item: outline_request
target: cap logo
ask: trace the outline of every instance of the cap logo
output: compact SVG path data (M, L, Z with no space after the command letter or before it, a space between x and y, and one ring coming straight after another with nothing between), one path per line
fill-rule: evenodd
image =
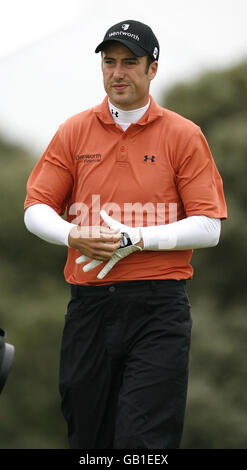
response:
M130 25L128 24L123 24L122 27L122 29L126 31L126 29L127 31Z
M158 49L159 48L155 47L153 53L153 57L156 59L158 55Z

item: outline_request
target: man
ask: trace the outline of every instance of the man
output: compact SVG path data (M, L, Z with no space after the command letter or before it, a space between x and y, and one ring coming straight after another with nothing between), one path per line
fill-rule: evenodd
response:
M222 182L204 136L197 125L173 112L158 106L149 93L151 82L158 72L159 43L151 28L137 21L127 20L112 26L96 49L101 55L104 86L107 95L102 104L70 118L61 125L29 178L25 206L25 223L29 230L49 242L68 246L68 257L64 272L66 280L71 286L71 296L66 317L61 347L60 386L63 413L68 425L69 444L73 448L178 448L181 440L186 402L191 324L190 306L186 290L186 280L192 278L193 270L190 264L193 249L217 245L220 234L220 220L227 217ZM67 209L67 222L60 217Z

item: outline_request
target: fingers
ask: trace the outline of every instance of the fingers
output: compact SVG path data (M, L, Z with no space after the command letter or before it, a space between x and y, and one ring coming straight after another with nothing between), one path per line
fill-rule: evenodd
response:
M120 233L118 228L113 229L106 227L102 226L101 228L100 235L100 240L108 242L113 242L115 243L121 240L122 236L122 234Z
M128 247L121 250L115 252L114 254L99 273L97 276L98 279L103 279L115 265L118 262L122 259L128 256L136 251L142 251L141 247L132 245Z
M87 253L90 256L87 256L83 255L75 259L76 264L81 264L92 259L98 260L101 261L107 261L113 256L116 251L120 246L120 242L117 244L109 244L111 245L104 244L102 249L99 249L99 247L90 249L83 248L83 251Z
M97 276L98 279L103 279L113 267L119 260L117 256L116 258L113 254L113 256L99 273Z
M90 270L95 268L96 267L100 264L104 262L100 260L93 260L87 264L83 267L83 271L86 272L90 271Z
M80 264L86 261L90 260L90 258L84 255L81 256L75 259L76 264Z
M102 242L96 244L91 246L90 253L91 258L92 258L105 261L110 259L116 251L116 250L120 248L120 241L116 243L109 242L111 243Z
M70 232L71 237L76 241L81 240L105 241L112 242L116 242L120 240L122 236L118 228L111 228L103 226L78 226L72 228Z
M100 212L100 214L105 223L111 228L116 229L120 229L122 225L121 223L116 220L112 218L106 213L104 209L103 208Z
M100 260L92 260L92 261L88 263L82 268L84 272L87 272L96 267L100 264L104 262ZM84 255L83 255L75 259L76 264L80 264L92 259Z

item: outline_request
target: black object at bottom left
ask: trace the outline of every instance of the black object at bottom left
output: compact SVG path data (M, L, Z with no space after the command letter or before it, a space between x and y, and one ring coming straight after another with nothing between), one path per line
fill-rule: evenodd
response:
M6 333L1 327L0 329L0 393L1 393L3 389L13 362L15 349L13 345L6 343Z

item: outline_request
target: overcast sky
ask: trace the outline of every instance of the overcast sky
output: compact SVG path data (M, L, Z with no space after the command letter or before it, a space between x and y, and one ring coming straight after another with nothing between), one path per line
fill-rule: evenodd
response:
M113 24L130 19L134 19L149 24L158 38L161 49L158 74L152 83L151 92L156 101L161 103L163 92L177 81L190 79L207 70L234 64L247 57L247 0L241 0L125 0L120 2L104 0L0 0L0 131L34 149L37 154L43 152L60 124L70 116L101 102L105 96L100 66L100 56L94 53L95 47L101 42L106 31Z

